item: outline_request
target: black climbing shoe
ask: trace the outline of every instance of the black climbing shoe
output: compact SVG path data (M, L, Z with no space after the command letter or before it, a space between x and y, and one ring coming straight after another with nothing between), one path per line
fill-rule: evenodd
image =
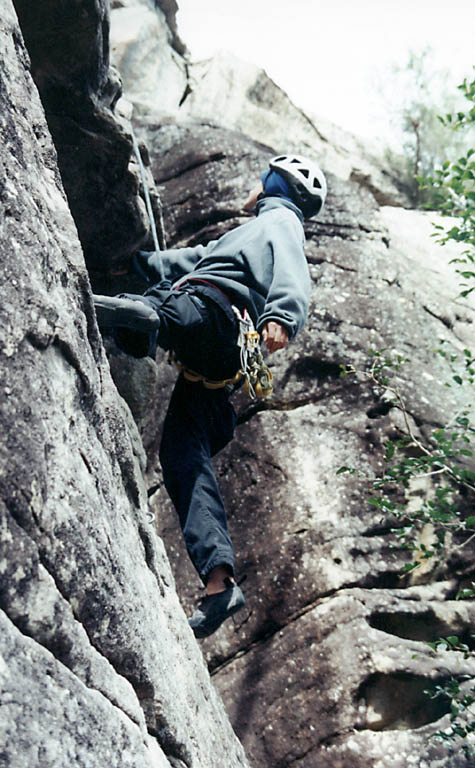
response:
M197 638L204 638L209 636L215 632L224 621L245 606L245 601L243 593L239 586L234 583L228 578L224 581L229 585L225 591L215 594L205 596L200 602L197 608L189 620L189 624Z
M112 296L93 295L98 325L103 328L115 328L120 327L145 332L156 330L160 327L160 318L153 308L139 297L133 299L123 296L110 297Z

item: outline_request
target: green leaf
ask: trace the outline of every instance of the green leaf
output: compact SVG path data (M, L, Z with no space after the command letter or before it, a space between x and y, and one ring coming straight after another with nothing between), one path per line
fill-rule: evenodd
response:
M372 506L378 507L378 508L382 506L383 502L382 498L370 497L368 501L368 503Z
M475 596L475 590L467 588L459 591L455 597L456 600L465 599L469 599Z
M465 521L465 526L470 529L475 529L475 516L469 516Z
M454 716L455 716L459 713L460 709L458 705L455 700L452 699L450 706L451 715Z
M389 461L394 455L396 448L395 444L391 441L385 443L386 452L384 457L386 461Z

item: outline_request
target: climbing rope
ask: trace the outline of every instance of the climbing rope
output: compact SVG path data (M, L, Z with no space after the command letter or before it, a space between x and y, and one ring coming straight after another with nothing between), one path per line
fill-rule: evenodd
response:
M160 243L157 234L156 226L151 201L149 187L146 178L145 170L136 137L131 124L130 128L134 150L138 164L141 177L143 191L153 239L156 254L158 255L159 267L161 278L163 282L165 279L164 269L160 251L166 249L166 241L161 202L159 197L157 197L158 213L160 236ZM155 520L155 515L148 506L146 513L148 523L153 524Z
M158 198L158 212L160 235L161 242L160 243L157 234L156 225L151 202L149 187L147 183L145 170L136 137L132 125L130 127L134 150L139 167L146 206L149 219L155 250L158 257L161 280L165 280L165 274L160 250L166 250L166 242L161 202Z

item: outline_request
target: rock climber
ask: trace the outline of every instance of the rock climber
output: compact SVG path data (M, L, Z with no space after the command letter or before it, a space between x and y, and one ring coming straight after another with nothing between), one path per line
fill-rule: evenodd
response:
M304 252L303 220L320 213L328 190L324 174L315 163L299 156L288 154L273 158L244 204L244 210L256 213L256 217L206 245L135 254L132 268L151 285L144 295L94 296L99 327L112 330L121 350L137 357L154 354L157 346L172 352L182 368L174 389L165 420L160 449L160 458L165 486L177 511L188 553L207 591L189 621L196 638L209 637L227 618L245 606L244 594L236 582L233 546L228 531L225 509L210 459L232 439L237 418L229 398L243 365L242 348L237 344L243 319L250 318L269 353L282 349L294 338L305 322L309 303L310 279ZM165 271L168 282L159 281Z

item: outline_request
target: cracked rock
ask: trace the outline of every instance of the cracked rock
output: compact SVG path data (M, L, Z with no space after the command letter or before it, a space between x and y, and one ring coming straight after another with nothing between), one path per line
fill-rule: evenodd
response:
M384 443L402 434L403 415L365 382L364 372L370 349L383 349L407 359L396 378L407 406L409 423L417 436L424 438L466 406L465 390L446 386L452 375L448 362L436 352L440 339L457 351L468 345L475 314L473 300L457 300L451 325L442 321L440 308L450 306L458 290L448 261L453 255L431 241L428 214L378 206L373 195L354 182L344 182L330 175L328 204L322 217L306 224L307 252L313 284L308 322L293 345L268 359L276 387L268 401L251 405L242 392L236 398L240 424L234 442L216 459L216 468L229 513L230 531L236 546L238 575L244 575L248 611L229 622L201 646L250 758L267 768L294 765L312 768L331 756L333 765L387 767L389 754L416 766L449 760L445 747L427 737L448 723L446 710L433 709L422 693L441 673L441 662L424 649L419 659L409 664L411 632L431 615L423 592L412 613L401 609L397 633L386 632L384 650L378 652L384 626L393 627L382 605L378 627L358 618L359 600L338 603L339 596L357 588L388 602L417 579L427 584L451 578L457 583L473 574L473 546L453 550L443 567L429 563L411 579L400 574L412 554L401 546L392 526L369 502L371 481L383 468ZM151 162L163 196L165 217L171 244L183 246L213 239L245 219L239 215L239 203L274 151L217 127L189 123L152 122L144 116L140 129L151 138ZM187 612L196 601L197 578L187 560L174 512L163 491L156 455L161 430L150 421L142 429L149 456L149 484L156 489L151 499ZM430 626L468 634L473 616L444 621L440 605ZM349 622L329 631L324 600ZM340 370L350 365L361 373L340 379ZM467 766L464 755L450 758L449 766ZM355 475L336 474L342 465L356 468ZM422 488L411 487L407 495L416 501ZM390 704L393 689L400 704ZM405 700L412 702L408 713L403 712Z
M0 68L1 199L0 241L3 287L0 315L0 425L0 542L0 636L1 762L12 768L62 768L66 765L168 768L172 757L177 765L219 768L223 753L231 768L244 768L249 764L233 732L176 595L174 582L162 543L148 519L147 490L144 481L145 455L129 412L116 393L94 314L90 286L78 236L60 179L55 151L40 100L29 70L29 60L10 0L0 0ZM96 26L88 12L104 10L103 6L86 2L72 4L94 39L82 39L94 48ZM52 18L41 4L44 16L39 35L43 40ZM71 49L69 65L86 66ZM58 29L50 29L53 46Z

